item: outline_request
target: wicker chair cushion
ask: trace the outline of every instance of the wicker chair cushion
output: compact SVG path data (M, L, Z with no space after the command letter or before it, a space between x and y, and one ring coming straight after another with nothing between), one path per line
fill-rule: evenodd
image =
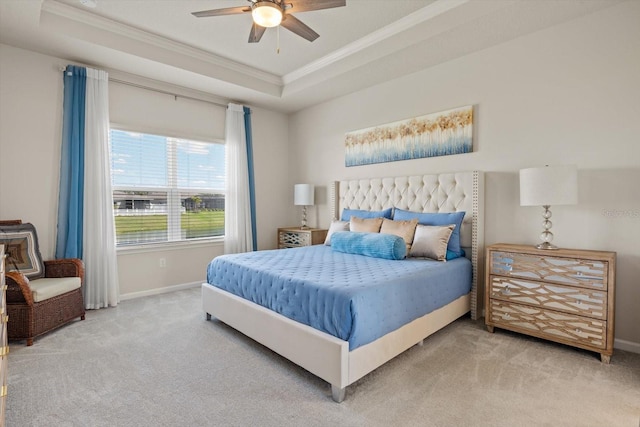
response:
M30 279L37 279L44 276L44 266L40 252L35 227L30 223L26 223L15 225L0 225L0 244L4 244L7 256L5 265L8 271L16 271L20 272Z
M81 279L78 277L66 277L62 278L43 278L31 281L30 281L29 285L32 291L33 298L34 302L40 302L53 297L63 294L81 287Z

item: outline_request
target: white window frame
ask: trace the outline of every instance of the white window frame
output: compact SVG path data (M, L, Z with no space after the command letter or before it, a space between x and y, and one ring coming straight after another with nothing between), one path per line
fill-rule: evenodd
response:
M189 248L209 246L222 246L224 242L224 235L186 239L181 239L180 232L180 220L181 216L180 191L211 191L211 188L177 188L177 143L168 143L167 152L167 168L169 187L112 186L112 198L114 191L134 191L167 192L167 241L125 245L116 245L116 251L126 253L140 253L160 251L181 248ZM143 127L134 127L111 123L108 131L114 130L127 132L147 134L169 138L197 142L225 145L225 141L217 139L204 138L200 136L186 136L160 130L153 130ZM108 152L111 156L111 146Z

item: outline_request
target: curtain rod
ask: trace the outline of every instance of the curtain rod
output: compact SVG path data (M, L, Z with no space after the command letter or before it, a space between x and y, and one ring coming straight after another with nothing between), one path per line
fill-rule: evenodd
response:
M203 99L174 93L167 91L146 86L139 84L133 83L126 81L109 77L109 81L126 85L155 92L172 96L177 100L178 97L207 103L226 108L228 107L228 105L215 102Z
M172 96L176 99L179 97L192 100L203 102L222 107L226 109L228 106L227 104L223 104L199 98L183 95L176 94L171 92L142 85L110 77L109 76L109 81L126 85L155 92ZM66 67L59 67L59 71L63 72L66 70Z

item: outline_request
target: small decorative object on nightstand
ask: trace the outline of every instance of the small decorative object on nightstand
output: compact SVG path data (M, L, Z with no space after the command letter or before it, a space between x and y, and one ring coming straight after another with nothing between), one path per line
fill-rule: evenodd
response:
M551 251L537 249L531 246L507 244L496 244L488 247L486 257L485 323L490 333L497 327L534 336L600 353L602 362L609 363L613 351L614 329L615 275L616 252L562 249Z
M299 227L278 228L278 249L301 247L319 244L323 244L327 234L327 229L310 228L302 229Z

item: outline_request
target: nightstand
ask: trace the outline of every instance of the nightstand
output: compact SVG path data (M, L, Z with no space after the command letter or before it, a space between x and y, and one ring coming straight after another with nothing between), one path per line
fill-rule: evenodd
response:
M302 229L299 227L288 227L284 228L278 228L277 244L279 249L301 247L319 244L323 244L327 234L327 229L310 228Z
M614 330L615 275L616 252L612 252L568 249L540 250L532 246L505 244L496 244L487 247L486 260L485 303L485 323L490 333L496 327L530 335L600 353L602 362L608 363L613 352Z

